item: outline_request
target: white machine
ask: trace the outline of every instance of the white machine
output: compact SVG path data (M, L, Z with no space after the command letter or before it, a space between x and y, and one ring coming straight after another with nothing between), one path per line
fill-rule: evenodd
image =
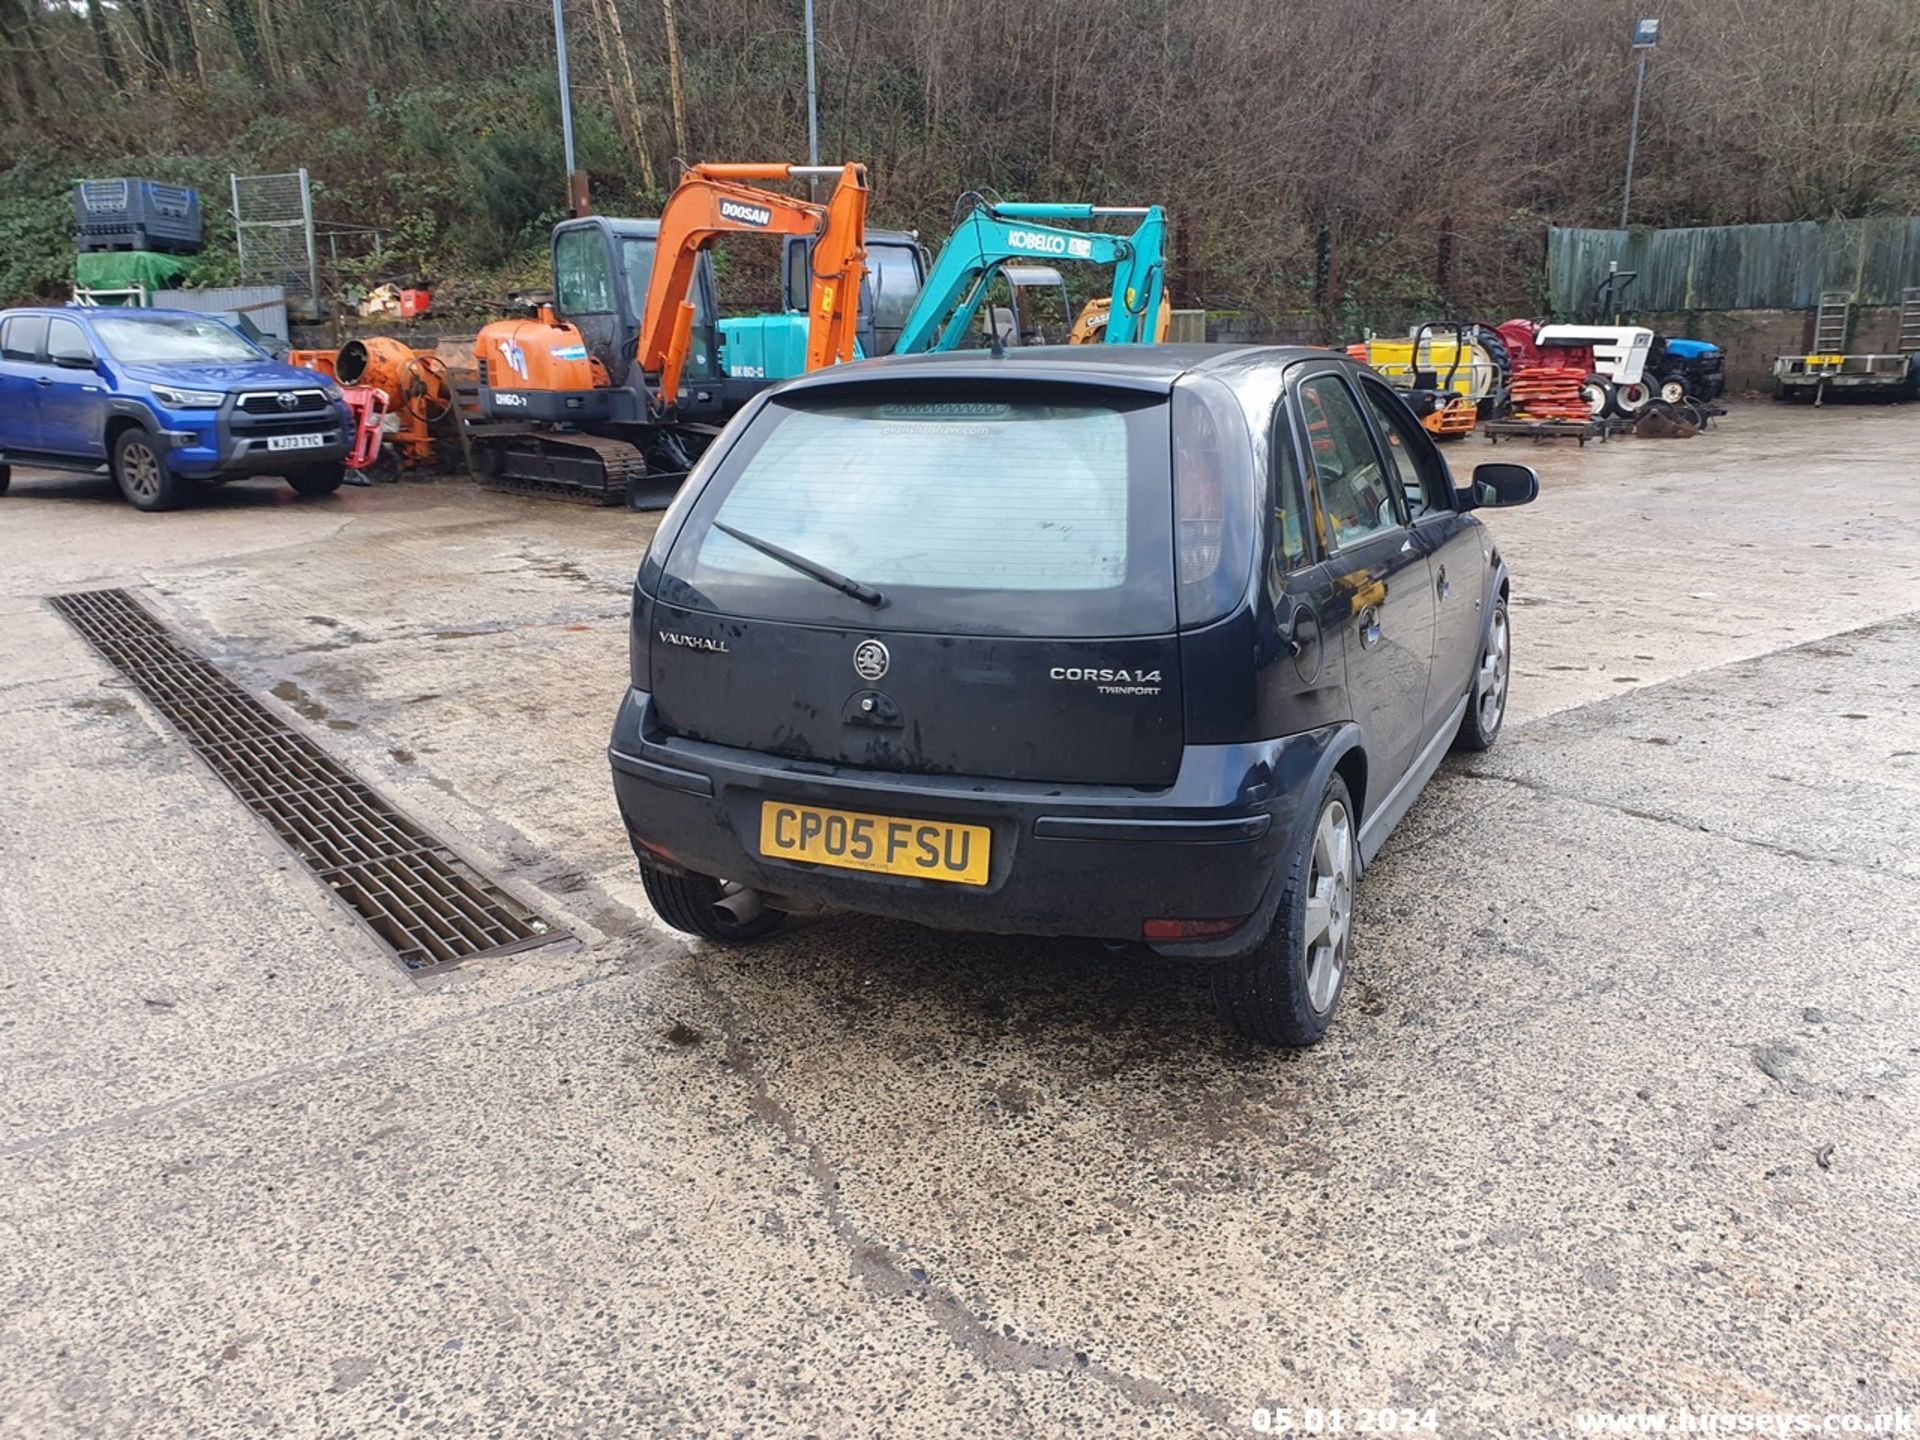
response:
M1643 412L1655 396L1644 372L1654 337L1653 330L1643 327L1576 324L1548 324L1536 331L1535 344L1540 347L1565 346L1590 346L1594 353L1596 378L1582 388L1597 417L1612 412L1629 418Z

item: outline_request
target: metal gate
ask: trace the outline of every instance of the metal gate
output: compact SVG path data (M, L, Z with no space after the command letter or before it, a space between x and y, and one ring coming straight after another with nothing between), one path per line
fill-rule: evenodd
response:
M314 225L308 172L304 169L288 174L246 176L230 175L241 283L284 287L290 311L317 318L319 310Z

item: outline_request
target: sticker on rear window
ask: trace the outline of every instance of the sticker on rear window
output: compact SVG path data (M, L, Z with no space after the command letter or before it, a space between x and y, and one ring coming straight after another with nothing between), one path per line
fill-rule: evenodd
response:
M1002 420L1008 418L1011 409L1007 404L979 402L920 402L883 404L879 409L882 420L929 420L962 421Z

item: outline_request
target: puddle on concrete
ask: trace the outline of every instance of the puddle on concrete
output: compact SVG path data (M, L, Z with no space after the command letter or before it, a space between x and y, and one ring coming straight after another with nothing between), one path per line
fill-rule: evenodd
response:
M109 695L82 697L69 702L69 708L77 711L105 716L117 716L132 713L133 707L130 702L118 696Z
M330 710L291 680L281 682L272 688L271 693L277 698L290 705L302 718L323 723L329 728L338 731L353 731L359 728L356 722L331 718Z

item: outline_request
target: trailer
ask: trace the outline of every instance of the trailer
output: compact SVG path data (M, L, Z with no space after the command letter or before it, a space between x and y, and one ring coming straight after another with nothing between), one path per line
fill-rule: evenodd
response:
M1777 356L1773 369L1773 397L1783 401L1811 398L1815 406L1823 403L1830 390L1875 393L1902 400L1920 398L1920 286L1902 290L1895 351L1882 353L1847 353L1846 346L1851 332L1853 297L1848 291L1822 292L1815 314L1812 353Z

